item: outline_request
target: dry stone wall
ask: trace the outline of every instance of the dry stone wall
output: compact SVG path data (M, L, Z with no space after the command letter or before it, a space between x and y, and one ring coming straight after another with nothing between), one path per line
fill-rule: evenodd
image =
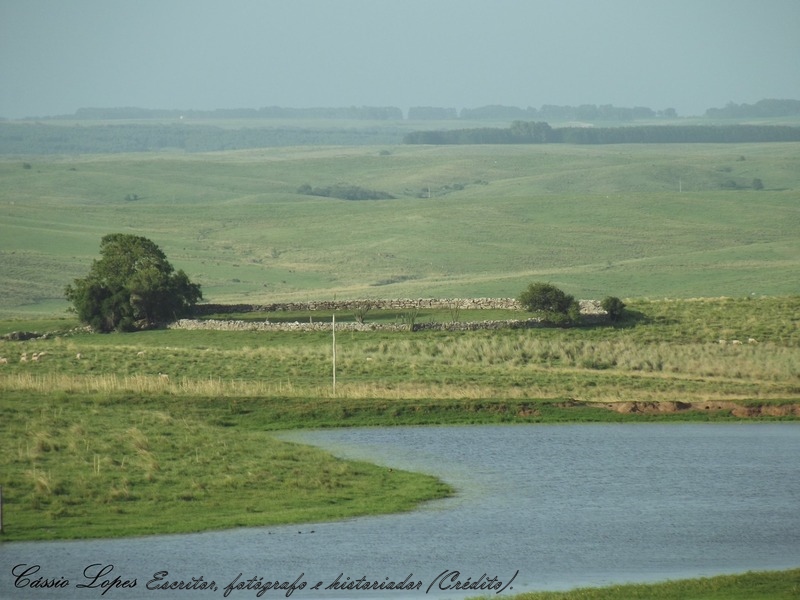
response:
M350 322L336 323L336 331L408 331L410 326L415 331L430 330L453 331L471 331L485 329L528 328L546 326L536 318L527 320L493 320L466 322L428 322L408 324L404 323L387 324L383 323L364 323ZM224 320L182 319L169 324L169 329L243 331L331 331L332 327L331 321L287 322Z
M312 312L316 311L337 312L351 312L366 305L373 309L406 311L429 308L446 309L450 308L469 309L495 309L522 310L516 299L503 298L499 299L479 298L475 299L422 299L323 301L303 303L289 303L257 305L234 305L206 304L195 307L194 316L200 316L220 313L275 312ZM548 326L537 318L525 319L439 322L411 322L400 318L398 323L343 322L335 324L338 331L408 331L411 326L415 331L428 330L461 331L534 328ZM268 318L263 321L204 319L182 319L168 325L169 328L178 329L241 331L331 331L332 325L329 320L314 320L312 316L308 322L270 322ZM604 322L608 316L600 306L600 301L580 300L580 305L583 322Z
M515 298L476 298L474 299L365 299L326 301L295 302L262 304L203 304L195 306L193 312L195 316L201 316L219 313L274 312L354 311L358 308L366 307L379 310L406 310L435 308L440 309L456 308L465 310L486 309L497 309L520 310L521 306Z

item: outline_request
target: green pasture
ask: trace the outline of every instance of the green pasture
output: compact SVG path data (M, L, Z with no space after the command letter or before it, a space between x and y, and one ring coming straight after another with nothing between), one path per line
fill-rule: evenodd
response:
M718 400L723 401L796 401L800 390L800 327L800 296L753 299L717 299L630 302L627 319L616 325L591 325L566 329L548 328L461 332L441 331L341 331L337 336L337 400L350 399L359 403L356 412L365 410L373 399L380 407L450 400L484 401L566 399L585 402ZM310 398L325 399L333 397L331 332L175 330L158 330L127 334L70 333L77 322L50 320L0 322L0 332L42 330L57 324L59 334L24 342L0 340L0 355L8 360L0 372L0 390L39 393L167 394L187 397L295 398L301 413L286 426L298 426ZM452 319L448 310L421 311L417 322ZM332 314L321 312L287 315L292 320L330 321ZM400 318L389 310L366 314L366 322L382 323ZM287 317L279 312L258 315L279 321ZM326 414L326 424L335 424L338 412ZM458 318L473 318L478 311L467 311ZM337 320L353 320L353 315L342 313ZM47 353L34 362L33 354ZM460 410L457 403L446 411Z
M598 588L583 588L562 592L534 592L512 596L512 600L790 600L800 596L800 568L776 572L750 572L741 574L673 581L653 584L627 584Z
M796 294L800 245L797 240L800 144L731 145L521 146L461 146L301 147L204 154L155 154L2 158L0 167L0 316L63 315L63 286L86 273L104 234L118 232L144 235L160 245L172 263L202 285L207 302L259 302L344 298L516 296L531 280L548 280L579 298L600 298L608 294L626 298L774 295ZM395 195L395 200L353 201L299 195L297 189L302 186L354 185ZM763 182L764 190L749 189L756 177Z

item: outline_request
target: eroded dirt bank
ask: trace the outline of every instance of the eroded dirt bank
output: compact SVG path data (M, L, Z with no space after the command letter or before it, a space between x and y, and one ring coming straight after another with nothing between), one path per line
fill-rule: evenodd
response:
M689 402L671 401L635 401L633 402L611 402L587 403L588 406L599 407L621 413L631 413L652 414L675 413L687 411L707 411L711 412L728 411L734 416L744 418L754 418L763 416L776 417L800 417L800 403L774 404L764 404L742 403L731 401L693 401Z

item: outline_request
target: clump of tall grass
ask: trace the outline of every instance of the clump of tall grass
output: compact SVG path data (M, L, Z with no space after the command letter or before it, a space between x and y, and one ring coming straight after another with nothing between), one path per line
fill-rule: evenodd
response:
M51 480L50 473L37 468L34 466L33 468L25 472L26 477L32 482L33 490L36 494L45 495L49 495L52 491L54 485Z

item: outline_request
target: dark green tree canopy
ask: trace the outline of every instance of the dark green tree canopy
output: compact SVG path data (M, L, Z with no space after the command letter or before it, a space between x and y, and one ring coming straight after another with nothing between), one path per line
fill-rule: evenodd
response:
M108 234L101 239L100 249L101 259L93 261L89 274L85 278L77 279L65 288L65 295L82 321L88 323L96 331L126 331L150 327L185 315L202 297L200 285L192 283L182 269L176 272L161 249L149 239L129 234Z
M619 321L623 318L625 306L626 306L622 300L616 297L608 296L602 300L601 307L607 312L609 320L613 322Z
M531 284L520 294L519 302L525 309L536 314L546 321L563 325L574 323L580 321L580 310L578 302L572 296L567 294L557 287L548 283L536 282Z

